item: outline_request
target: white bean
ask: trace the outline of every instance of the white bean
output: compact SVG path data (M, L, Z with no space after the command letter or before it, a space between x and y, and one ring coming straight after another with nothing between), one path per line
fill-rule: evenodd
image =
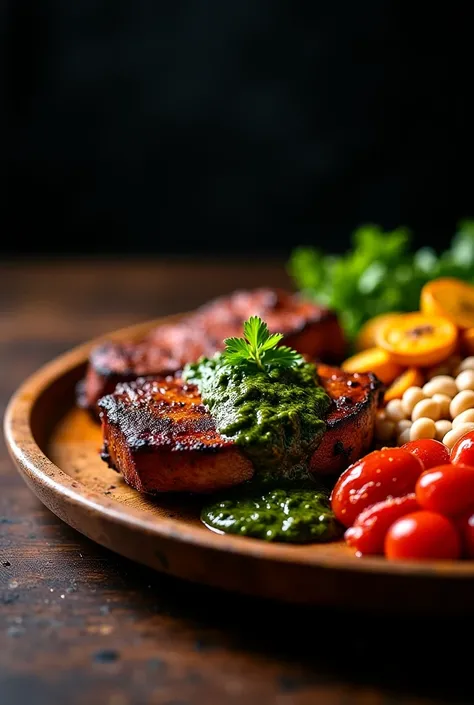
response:
M395 422L407 417L404 410L400 399L393 399L386 404L385 411L386 417L390 420Z
M459 367L460 371L464 371L465 370L470 369L474 370L474 356L469 356L460 362Z
M424 417L422 418L418 418L413 424L410 430L410 440L415 440L427 438L428 439L434 439L436 432L435 422L430 418Z
M401 446L407 443L411 440L410 431L410 429L405 429L405 430L401 432L398 436L397 440L398 446Z
M435 436L436 440L442 441L446 434L452 429L452 424L450 420L443 419L435 422L436 434Z
M474 422L474 409L468 409L461 413L453 419L452 424L453 428L455 428L461 424L466 423Z
M444 394L452 398L457 394L458 390L455 381L451 376L445 375L440 375L434 377L422 387L426 397L431 397L435 394Z
M448 395L442 394L434 394L431 400L438 402L440 409L440 419L450 419L450 414L449 409L450 407L451 399Z
M432 399L424 399L416 404L412 412L412 421L414 422L422 418L428 418L437 421L440 417L440 403Z
M464 423L466 424L461 424L454 428L445 435L443 439L443 443L451 450L454 445L462 436L471 431L474 431L474 423Z
M394 436L395 432L395 424L392 420L385 419L378 417L375 422L375 433L377 440L383 442L387 442L391 440Z
M452 400L450 406L450 414L453 419L466 410L474 407L474 391L470 390L463 390L456 395Z
M417 386L414 386L407 389L404 393L402 399L402 405L405 413L407 417L411 416L413 409L418 402L426 398L426 396L421 388Z
M459 391L466 390L474 390L474 370L468 369L463 371L457 376L455 381L457 387Z

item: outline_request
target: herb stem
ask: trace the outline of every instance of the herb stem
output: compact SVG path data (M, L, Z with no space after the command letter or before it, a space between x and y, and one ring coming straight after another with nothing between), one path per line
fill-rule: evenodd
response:
M258 348L254 348L253 353L254 359L258 367L262 370L264 370L264 366L261 360Z

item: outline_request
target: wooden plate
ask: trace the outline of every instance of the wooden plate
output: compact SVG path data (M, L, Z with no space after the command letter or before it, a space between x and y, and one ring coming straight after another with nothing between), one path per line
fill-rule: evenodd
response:
M127 486L116 473L106 467L99 457L100 430L86 412L75 407L74 392L76 383L82 378L90 348L102 339L97 339L65 354L45 366L25 382L11 399L5 417L5 435L12 458L26 482L45 505L64 521L96 542L131 559L179 577L234 591L297 603L320 604L399 611L474 612L474 561L425 563L389 562L377 557L359 559L342 543L303 546L266 543L260 540L214 534L199 522L200 500L177 496L153 499L142 496ZM105 337L119 339L139 338L153 326L180 318L176 316L123 329Z

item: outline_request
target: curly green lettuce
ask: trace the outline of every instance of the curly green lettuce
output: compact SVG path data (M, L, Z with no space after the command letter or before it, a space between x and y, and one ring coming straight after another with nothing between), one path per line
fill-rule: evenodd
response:
M365 225L354 232L352 239L352 249L341 255L328 254L312 247L298 247L292 252L288 265L288 270L298 290L313 299L334 309L338 314L347 337L352 341L363 323L376 315L391 311L412 311L418 309L421 289L426 282L442 276L452 276L474 284L474 221L467 220L460 223L448 249L439 253L428 246L412 251L410 234L404 227L387 232L375 225Z

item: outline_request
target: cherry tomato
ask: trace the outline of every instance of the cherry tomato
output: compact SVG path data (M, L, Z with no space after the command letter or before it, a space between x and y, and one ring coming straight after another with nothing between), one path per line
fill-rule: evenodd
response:
M345 533L346 542L360 554L383 554L385 537L390 526L398 519L406 514L414 512L420 508L414 493L402 497L390 498L373 505L359 514L353 526L347 529Z
M422 509L438 512L447 516L456 516L474 506L474 467L459 464L455 465L447 464L426 471L419 477L415 490L417 499Z
M415 455L422 461L425 471L433 467L446 464L450 462L450 454L448 449L442 442L432 439L420 439L418 440L410 441L400 446Z
M450 456L451 463L469 465L474 467L474 432L472 431L462 436L454 445L451 451L451 458Z
M348 467L338 480L332 492L331 497L332 508L338 520L346 527L351 527L360 512L368 507L387 498L403 496L414 491L417 479L424 469L421 461L416 456L401 448L386 448L381 450L371 452L363 458Z
M459 533L453 523L446 517L438 513L423 510L408 514L394 522L387 532L385 540L385 554L388 559L456 559L460 557L461 545Z
M458 519L456 523L461 536L462 554L467 558L474 558L474 510L470 510L460 517Z

